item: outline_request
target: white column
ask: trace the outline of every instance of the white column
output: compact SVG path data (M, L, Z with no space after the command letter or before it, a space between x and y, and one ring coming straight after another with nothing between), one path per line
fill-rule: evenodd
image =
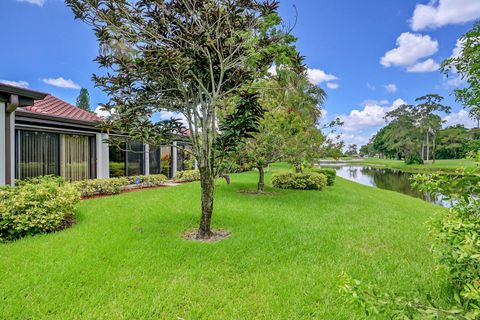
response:
M96 133L96 165L97 177L98 179L109 178L109 144L103 141L109 138L108 134L102 133Z
M150 151L149 146L150 145L146 144L144 146L144 173L145 175L149 175L150 173L150 169L149 165L150 161L149 156Z
M6 105L4 102L0 102L0 185L5 185L6 181L6 143L5 139L6 133L5 121Z
M172 158L171 156L172 162L172 178L176 175L177 171L177 143L175 140L173 143L172 154Z

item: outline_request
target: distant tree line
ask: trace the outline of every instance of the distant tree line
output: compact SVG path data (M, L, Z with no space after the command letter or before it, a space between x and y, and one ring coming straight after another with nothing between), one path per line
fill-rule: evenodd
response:
M442 112L449 113L451 108L443 104L443 97L435 94L429 94L416 99L417 105L403 105L398 108L387 113L385 119L391 122L376 133L367 145L362 146L359 151L361 156L376 156L384 158L403 160L407 163L422 163L426 161L440 159L455 159L464 158L468 152L480 150L480 128L468 129L461 125L442 128L443 120L437 113Z

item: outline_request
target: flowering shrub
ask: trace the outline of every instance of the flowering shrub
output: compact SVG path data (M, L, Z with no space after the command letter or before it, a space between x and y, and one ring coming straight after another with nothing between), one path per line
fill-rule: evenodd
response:
M26 182L22 182L20 186L9 188L2 188L0 191L0 241L4 241L13 240L24 236L55 231L60 229L63 222L70 216L74 215L74 210L75 204L80 200L80 195L71 184L66 182L62 178L47 177L32 179Z
M200 176L200 172L197 170L186 170L184 171L178 171L174 177L173 180L179 182L184 182L199 181L201 177Z
M324 174L314 173L276 173L272 178L272 185L275 187L285 189L313 190L322 190L327 184L327 178Z

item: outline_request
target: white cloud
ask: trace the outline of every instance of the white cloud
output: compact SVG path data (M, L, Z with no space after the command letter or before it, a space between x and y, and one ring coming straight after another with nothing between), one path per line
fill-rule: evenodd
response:
M432 72L437 71L440 67L441 66L432 59L428 59L422 62L419 62L407 68L407 72L420 73Z
M357 144L357 146L361 146L366 144L369 142L370 138L362 134L348 134L342 133L339 135L339 139L345 142L346 147L347 146L351 144Z
M327 82L327 87L330 89L334 90L338 88L339 88L339 84L335 83L333 83L329 82L328 84Z
M267 72L274 76L277 74L276 69L276 65L272 65L268 70Z
M29 84L27 81L20 80L20 81L2 80L0 78L0 83L5 83L3 84L19 87L24 88L28 88Z
M368 89L372 91L376 90L376 87L375 86L370 84L371 83L367 83L366 85Z
M434 0L426 5L420 4L416 5L411 22L412 30L416 31L426 29L432 29L444 26L450 24L459 24L474 20L480 17L480 0Z
M81 86L76 83L70 79L64 79L63 77L59 77L57 78L46 78L42 79L43 82L50 85L61 88L74 89L81 89Z
M385 101L368 100L364 102L362 110L355 109L351 111L348 115L341 115L340 117L344 123L342 130L349 132L359 131L363 129L376 127L384 125L386 123L384 117L387 112L392 110L406 103L403 99L397 99L389 106L384 104Z
M396 85L394 84L386 84L388 85L384 85L385 90L389 93L393 93L397 91L398 91L398 89Z
M463 39L458 39L455 47L452 51L452 58L458 58L463 50L464 45L464 41L461 40Z
M115 114L115 110L112 110L112 112L109 111L104 109L102 105L98 105L94 111L94 113L98 116L102 118L106 118L113 114L114 112Z
M476 122L469 117L469 112L463 109L459 111L449 114L442 119L446 121L444 125L445 126L451 126L459 124L461 124L468 128L471 128L476 127Z
M430 56L438 51L438 42L427 35L413 34L414 33L404 32L397 38L396 43L397 47L389 51L381 58L380 62L384 67L399 66L409 66L415 64L419 59Z
M317 85L323 82L333 81L339 79L335 75L326 73L325 71L318 69L312 69L308 68L307 70L307 74L310 82L313 84Z
M17 2L24 2L40 6L41 8L44 5L45 1L46 0L17 0Z

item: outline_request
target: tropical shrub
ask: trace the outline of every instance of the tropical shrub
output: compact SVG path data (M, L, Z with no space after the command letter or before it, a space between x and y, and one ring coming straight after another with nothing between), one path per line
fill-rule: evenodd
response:
M279 173L275 174L272 178L272 185L275 187L285 189L313 190L322 190L327 184L327 177L323 174L312 172L314 173Z
M142 188L143 187L154 187L163 185L167 179L166 175L161 174L157 174L155 175L142 175L129 177L129 182L130 184L134 184Z
M0 241L4 241L13 240L25 236L55 231L60 229L63 223L69 216L73 216L75 204L80 200L80 196L77 190L69 183L60 178L49 177L32 179L27 182L22 182L20 186L9 188L2 188L0 191Z
M199 181L200 179L200 172L197 170L187 170L183 171L178 171L174 177L173 180L177 182L184 182Z
M336 178L336 170L332 168L314 168L313 171L324 175L327 177L327 186L333 186Z
M124 187L130 184L130 179L127 177L117 177L119 178L97 179L91 179L74 182L72 184L80 193L82 197L87 197L97 195L111 195L120 193Z

